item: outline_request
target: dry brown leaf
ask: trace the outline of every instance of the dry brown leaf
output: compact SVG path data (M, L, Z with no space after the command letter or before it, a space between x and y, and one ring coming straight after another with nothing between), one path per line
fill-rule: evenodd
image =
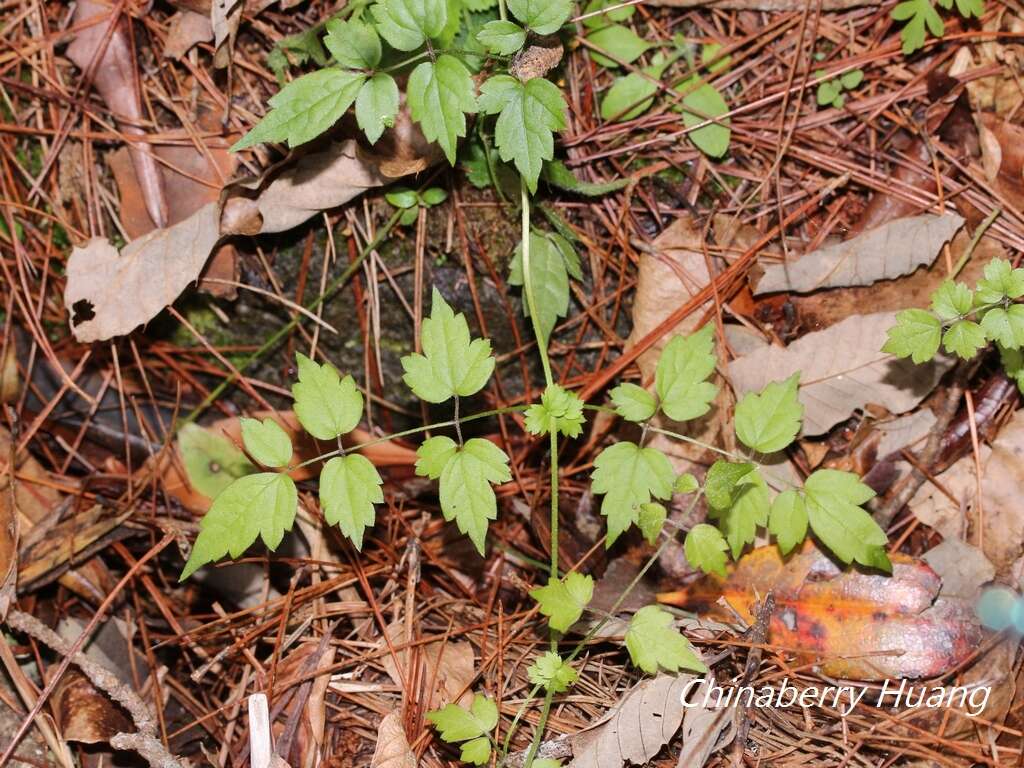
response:
M61 679L53 694L55 712L64 740L89 744L107 743L115 734L133 731L133 727L127 716L91 684L86 676L76 669L69 669Z
M16 503L15 487L11 485L11 472L7 471L0 479L0 621L4 621L11 603L15 600L18 571L18 552L20 527ZM0 459L6 465L10 460L9 455L6 460Z
M985 555L977 548L958 539L949 538L924 554L922 558L942 578L941 595L972 601L977 599L981 587L995 577L995 568Z
M772 346L763 348L732 362L728 367L730 379L738 396L760 390L770 382L784 379L797 371L801 372L800 399L804 407L803 432L810 436L822 434L869 403L881 405L893 413L903 413L914 407L932 390L952 362L943 356L925 365L916 365L912 361L897 359L880 351L887 338L886 330L895 324L895 313L885 312L851 317L822 331L809 333L784 348Z
M755 295L783 291L806 293L824 288L863 286L909 274L921 266L931 264L942 248L963 225L963 218L956 214L949 213L939 216L928 214L894 220L844 242L824 247L802 257L793 263L764 266L764 273L754 291Z
M181 58L196 45L203 42L208 42L214 39L213 25L208 17L186 9L175 13L170 19L168 32L163 51L163 57L177 60Z
M410 748L399 711L395 711L386 715L382 720L377 730L378 735L374 753L371 759L370 768L417 768L418 763L415 755Z
M0 363L0 402L8 403L13 401L18 397L20 390L16 341L12 335Z
M438 709L450 703L457 703L468 708L473 696L469 686L476 677L475 656L472 644L467 641L449 641L439 640L414 647L419 659L417 666L427 686L434 680L434 688L429 699L429 709ZM382 638L378 647L386 652L381 659L382 665L395 684L404 687L407 683L413 691L419 691L420 687L406 678L410 670L409 648L398 649L393 656L388 649L388 644ZM388 625L386 632L392 647L404 646L408 644L404 620L398 620Z
M876 424L874 429L882 434L876 448L876 456L885 457L903 448L910 446L927 437L937 420L930 408L923 408L905 416Z

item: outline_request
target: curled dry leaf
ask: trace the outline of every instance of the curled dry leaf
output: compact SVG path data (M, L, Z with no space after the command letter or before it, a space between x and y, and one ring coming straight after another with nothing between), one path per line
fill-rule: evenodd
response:
M809 292L824 288L863 286L909 274L921 266L931 264L942 248L963 225L963 217L948 213L940 216L928 214L894 220L844 242L824 247L802 257L796 262L767 266L755 290L755 295L782 291Z
M370 764L370 768L417 768L417 760L409 745L399 712L394 711L387 714L382 720L377 731L377 740L374 752Z
M915 365L909 360L896 359L880 351L887 338L886 331L895 324L895 312L884 312L850 317L822 331L808 333L785 348L767 346L735 360L729 366L729 377L738 396L760 390L770 382L784 379L796 372L801 372L799 395L804 408L803 433L810 436L822 434L869 403L880 405L897 414L910 410L931 392L952 361L942 356L925 365Z

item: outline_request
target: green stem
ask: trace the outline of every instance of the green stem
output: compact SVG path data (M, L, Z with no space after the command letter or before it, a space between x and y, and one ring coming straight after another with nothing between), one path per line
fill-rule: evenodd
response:
M549 716L553 698L553 691L550 687L546 692L538 726L535 732L523 764L524 768L531 768L535 756L540 746L543 730L543 725Z
M500 21L507 21L507 16L506 5L505 0L498 0L499 15Z
M550 580L557 580L559 576L559 513L558 500L559 486L557 430L553 422L550 426L550 434L551 495L550 525L551 529Z
M547 386L553 386L553 379L547 351L547 342L541 329L534 296L530 263L530 200L525 178L521 178L522 241L522 260L524 291L533 329L538 345Z
M464 444L461 427L460 414L460 397L457 395L454 396L454 409L453 420L458 442L460 449Z

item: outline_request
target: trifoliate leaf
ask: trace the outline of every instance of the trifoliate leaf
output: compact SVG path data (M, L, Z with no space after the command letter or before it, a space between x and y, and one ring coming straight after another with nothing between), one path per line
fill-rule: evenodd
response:
M297 509L297 492L293 481L286 474L272 473L257 473L237 479L217 497L200 523L200 532L179 581L186 579L202 565L213 562L227 554L236 559L260 536L271 551L279 545L285 532L291 529Z
M443 741L449 743L466 741L488 735L498 723L498 710L496 704L490 699L480 694L475 694L469 711L455 704L449 704L442 709L428 712L427 718L439 732Z
M694 80L689 80L676 90L686 93L679 108L682 114L684 124L690 131L685 135L705 154L716 158L724 156L730 143L731 133L729 120L722 117L729 112L728 104L718 90L708 83L697 85ZM715 122L707 123L709 118L723 118Z
M567 691L570 685L578 679L578 673L556 653L548 650L536 660L527 670L529 681L536 685L540 685L554 693L559 693Z
M546 35L553 34L566 22L572 10L572 6L569 0L508 0L507 5L509 11L521 22L537 35Z
M525 415L525 426L527 431L536 435L544 435L555 429L567 437L576 437L581 433L585 418L583 414L583 403L577 395L553 384L548 386L542 396L541 403L535 403L528 408Z
M944 22L933 6L931 0L905 0L894 7L891 13L893 19L899 21L907 21L901 31L902 49L903 55L908 55L924 46L926 37L925 32L926 25L933 36L941 38L944 32Z
M977 351L986 345L985 331L978 323L967 320L962 320L953 324L943 335L943 345L947 352L957 355L964 359L971 359Z
M540 328L545 344L559 318L567 315L569 303L569 279L566 262L562 252L548 236L531 232L530 239L530 259L531 285ZM515 251L510 266L509 284L519 286L524 286L522 247L521 242ZM524 314L530 316L529 305L524 294L523 306Z
M486 23L482 29L477 33L477 38L490 52L500 55L510 55L520 50L524 45L526 38L526 31L518 25L509 21L494 20Z
M974 295L970 288L964 283L945 280L933 294L931 305L932 311L942 319L947 320L954 320L966 315L971 311L974 303Z
M1017 349L1024 345L1024 305L1015 304L1005 309L998 307L992 308L985 313L981 320L981 325L988 339L997 342L1006 349Z
M485 439L475 438L469 440L449 458L440 475L439 492L440 507L446 521L455 521L460 531L469 536L479 552L483 555L488 522L497 518L497 504L492 484L511 481L507 455L493 443Z
M256 461L265 466L272 467L284 467L289 463L293 451L291 441L288 435L274 420L267 418L262 421L250 418L242 418L240 422L243 442L247 451Z
M380 63L382 52L379 36L373 26L357 19L347 21L335 18L329 20L326 25L327 34L323 42L340 66L354 69L374 69Z
M538 602L540 612L549 618L549 626L560 632L567 632L571 626L577 622L593 596L594 583L591 576L571 571L563 580L550 580L546 586L532 590L529 595Z
M984 267L984 278L978 281L976 302L980 305L1000 303L1005 298L1014 299L1024 296L1024 268L1018 268L1014 269L1009 261L1005 259L993 259Z
M454 440L445 436L435 436L425 441L417 450L418 459L415 466L416 474L434 480L439 479L449 461L457 451L458 447Z
M241 450L225 437L211 429L206 429L192 422L181 427L177 436L179 449L189 483L198 492L212 499L216 497L236 479L257 471L256 467L252 464Z
M531 193L535 192L544 161L554 159L554 133L567 127L567 106L561 90L553 83L543 78L534 78L524 83L508 75L498 75L488 79L481 87L480 108L486 114L499 114L495 126L495 141L501 160L513 163L526 181Z
M399 92L397 84L391 75L384 73L377 73L363 84L356 99L355 112L357 123L371 144L376 143L385 129L393 126L399 107Z
M687 669L698 672L707 672L707 667L699 658L688 640L672 626L673 616L656 604L639 609L633 616L625 636L625 642L632 661L637 667L650 674L655 674L659 667L675 673L680 669Z
M787 554L806 539L808 519L804 498L795 490L786 490L778 495L772 503L769 515L769 530L775 537L780 550L783 555Z
M728 545L719 529L706 523L702 523L693 527L687 534L684 546L684 551L688 562L693 568L698 568L706 573L718 575L725 579Z
M758 527L768 524L770 504L767 488L759 472L754 468L739 479L733 487L730 505L723 507L714 507L709 494L709 514L719 520L719 526L729 544L734 559L738 558L746 545L754 541ZM705 490L710 486L710 481L706 479Z
M441 403L454 396L469 396L481 390L493 372L495 363L488 339L471 339L466 318L462 313L455 313L435 288L433 292L431 317L423 320L421 334L422 354L414 354L403 357L401 362L405 371L404 381L418 397L432 403Z
M605 195L623 188L629 184L631 180L627 178L606 182L586 182L581 180L562 161L554 160L544 164L542 177L547 183L560 189L590 197L596 197Z
M620 442L606 448L595 458L592 476L592 491L596 494L605 494L600 512L607 517L608 531L606 545L610 547L621 534L632 524L638 522L640 505L649 502L654 498L664 500L670 498L675 477L670 463L664 454L654 448L641 448L630 442Z
M646 541L652 545L656 542L667 518L667 511L664 505L656 502L648 502L639 506L638 525Z
M735 409L735 427L738 438L751 449L763 453L773 453L781 450L791 444L800 430L803 412L797 393L800 374L796 373L784 381L769 383L759 394L749 393L740 400Z
M319 440L331 440L349 432L356 427L362 414L364 404L363 397L351 375L341 379L336 369L330 363L318 364L301 353L296 353L298 379L292 386L292 393L295 400L294 411L300 423L306 431Z
M300 77L288 84L267 102L273 108L262 120L230 149L236 151L265 142L287 142L290 147L296 147L317 137L331 128L355 100L360 89L367 77L362 73L334 68L326 68Z
M393 48L403 51L412 51L420 46L429 38L435 38L441 34L448 21L447 0L379 0L371 8L376 24L377 30Z
M674 493L688 494L696 491L699 487L699 483L695 476L691 473L682 473L676 478L673 489Z
M856 562L869 566L892 571L884 550L887 539L885 533L861 506L875 495L873 490L861 482L860 478L852 473L829 469L814 471L807 479L804 486L809 524L814 533L829 550L845 563Z
M587 35L586 39L600 50L615 57L614 59L595 51L590 52L594 60L599 66L609 67L618 67L622 63L631 64L654 45L640 37L628 26L615 24L599 28Z
M654 396L644 388L632 383L623 383L611 390L610 395L612 402L615 406L616 413L626 420L636 422L645 422L653 416L657 408L657 402Z
M477 107L472 78L468 69L454 56L442 53L435 62L426 61L418 65L409 76L406 94L412 118L419 123L427 140L437 142L444 152L451 165L455 163L458 139L466 135L466 113L476 113Z
M485 765L489 762L491 747L490 739L486 737L479 737L462 744L460 750L460 758L462 762L480 766Z
M326 521L332 525L338 525L344 535L352 541L357 550L361 550L364 528L372 527L375 522L375 503L382 503L384 498L381 486L383 481L373 464L362 455L354 454L348 456L334 457L327 462L321 474L319 494Z
M932 359L938 351L942 333L941 321L932 313L919 309L908 309L897 314L896 318L897 324L887 331L888 339L881 351L903 358L910 357L914 363L923 363Z
M671 418L677 421L685 421L699 417L707 413L718 390L717 386L705 380L714 372L717 361L714 352L714 326L709 324L688 337L674 336L663 351L656 367L655 383L662 410Z

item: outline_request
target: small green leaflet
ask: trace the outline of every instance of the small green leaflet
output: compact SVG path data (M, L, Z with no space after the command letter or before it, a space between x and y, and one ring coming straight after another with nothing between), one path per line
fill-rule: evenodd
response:
M676 478L673 489L675 493L687 494L696 491L700 486L695 476L691 473L682 473Z
M940 318L944 320L956 320L968 314L974 306L974 295L968 286L961 282L955 282L951 280L945 280L933 294L931 305L932 311Z
M371 70L377 67L381 60L382 50L379 37L373 26L357 19L346 21L335 18L326 23L327 34L323 42L338 63L343 67L360 70Z
M377 30L393 48L403 51L412 51L419 47L429 38L439 37L448 22L447 0L380 0L370 8L376 22ZM410 84L409 95L413 91Z
M666 500L672 496L675 474L670 463L665 455L653 448L641 448L630 442L620 442L606 448L595 458L592 476L592 492L605 495L600 512L607 517L608 530L606 546L610 547L621 534L632 524L638 522L640 505L650 502L654 498Z
M287 142L290 147L298 146L315 138L331 128L355 100L367 76L361 73L335 68L328 68L307 74L289 83L267 102L273 108L261 121L230 149L236 151L265 142Z
M705 492L709 505L716 509L727 509L732 503L737 483L754 469L754 465L750 463L735 463L722 460L717 460L709 469L705 477Z
M639 506L638 526L645 539L650 544L654 546L667 518L667 511L664 505L656 502L648 502Z
M617 414L628 421L637 422L645 422L653 416L657 408L657 402L654 396L644 388L632 383L623 383L611 390L610 395Z
M1019 350L1008 350L1000 348L1001 358L1002 365L1007 376L1009 377L1016 383L1019 390L1024 394L1024 354Z
M280 84L284 85L284 75L291 63L290 58L297 64L302 65L312 60L317 66L322 67L327 63L327 56L321 43L318 28L314 26L299 33L283 38L275 43L274 47L267 56L267 63L274 73Z
M707 83L700 83L700 78L691 78L675 90L685 93L679 110L682 114L684 124L689 130L687 136L703 153L716 158L724 156L728 148L731 136L729 119L719 119L708 123L709 119L723 118L729 111L728 105L723 97L715 87Z
M508 21L495 20L487 22L477 35L477 39L491 52L500 55L510 55L521 49L526 39L526 31L515 23Z
M714 326L709 324L688 337L674 336L663 351L656 367L655 383L662 409L669 417L677 421L685 421L699 417L707 413L718 390L717 386L705 380L714 372L717 361L714 351Z
M903 358L911 357L914 363L923 363L932 359L938 351L941 339L942 326L939 318L929 312L919 309L908 309L897 314L896 318L897 324L887 331L888 338L881 351Z
M1024 345L1024 305L1014 304L1005 309L998 307L987 310L981 320L981 325L988 339L997 342L1006 349L1017 349Z
M943 345L947 352L957 355L964 359L971 359L977 351L986 345L986 336L982 326L975 322L967 320L960 320L952 325L942 337Z
M602 196L626 187L630 183L630 179L625 178L607 182L587 182L580 180L562 161L554 160L544 164L542 179L552 186L567 191L590 197Z
M642 608L636 612L632 618L625 637L625 642L634 665L651 675L657 673L659 667L675 673L680 669L687 669L698 672L706 672L707 668L697 655L689 641L672 626L673 616L656 604Z
M555 84L543 78L533 78L524 84L510 75L495 75L481 85L480 110L487 114L499 114L495 126L495 142L501 159L507 162L512 161L526 181L531 193L535 193L544 161L554 159L554 133L567 127L567 107L561 91Z
M568 631L570 627L578 621L593 595L594 583L591 576L571 571L563 580L550 580L546 586L537 588L530 592L530 596L538 602L540 612L549 618L549 627L563 633Z
M630 64L652 47L651 43L638 36L630 27L615 24L599 28L587 35L586 40L615 59L597 52L590 53L595 62L604 67L619 67L621 63Z
M507 5L509 11L521 22L537 35L546 35L553 34L566 22L572 10L570 0L508 0Z
M728 545L719 529L704 522L693 527L687 534L684 546L684 550L688 563L692 566L710 574L714 574L726 578L726 567Z
M547 651L536 660L527 670L529 679L533 684L542 686L546 689L556 693L565 692L578 677L578 673L557 654L551 651Z
M478 765L485 765L489 759L491 747L488 735L498 723L498 709L493 700L476 693L469 711L455 704L449 704L442 709L428 712L427 719L431 721L439 732L443 741L448 743L463 742L461 756L463 761Z
M923 47L925 43L925 26L936 37L942 37L944 32L944 22L933 6L930 0L905 0L894 7L891 13L892 18L897 21L907 21L901 31L902 49L903 55L908 55Z
M466 135L466 113L475 113L477 109L473 81L469 71L457 58L447 54L438 55L436 62L423 62L414 69L409 77L406 95L412 118L419 123L428 141L436 141L452 165L455 163L458 138Z
M995 304L1001 302L1004 298L1015 299L1024 296L1024 268L1013 268L1009 260L996 258L990 261L984 268L984 278L977 283L977 303L982 304Z
M416 474L435 480L439 479L449 461L457 453L458 447L454 440L445 436L436 436L424 441L417 450L418 458L415 467Z
M377 73L363 84L357 96L355 104L355 112L357 123L364 132L370 144L376 143L385 129L393 126L399 107L399 89L392 76L385 73Z
M659 87L658 82L666 67L666 59L661 53L652 58L655 63L642 69L641 72L632 72L621 78L617 78L602 98L600 105L600 113L603 120L616 122L631 120L641 115L651 107Z
M257 471L256 467L250 462L243 452L224 436L193 423L183 425L177 435L179 449L189 482L196 491L212 499L230 485L234 480Z
M568 437L577 437L581 432L585 418L583 414L583 403L577 395L564 389L558 385L553 384L548 386L542 396L541 403L533 403L525 412L525 427L528 432L535 435L544 435L554 429Z
M798 400L797 387L801 375L797 372L784 381L769 383L759 394L749 393L740 400L735 409L735 427L738 438L752 450L767 454L779 451L791 444L800 430L803 413L803 407Z
M374 503L383 503L382 480L373 464L362 455L353 455L334 457L327 462L321 474L319 494L325 518L329 524L338 525L341 530L353 543L357 550L361 550L364 528L373 527L375 520Z
M423 353L404 356L401 361L405 372L404 381L418 397L432 403L441 403L454 396L468 396L476 393L486 384L494 369L495 361L491 353L490 341L483 339L471 339L466 318L462 313L456 314L445 301L435 287L432 294L432 315L422 321L421 342Z
M419 202L418 194L413 190L406 187L399 186L392 189L385 193L385 198L388 203L397 208L404 209L415 208Z
M861 506L876 494L854 474L830 469L814 471L807 479L804 487L808 520L814 533L829 550L845 563L856 562L891 573L891 565L884 550L887 540L885 533Z
M759 472L755 468L738 480L733 489L731 503L725 508L716 508L711 504L709 495L709 514L718 519L720 528L729 544L734 559L738 558L746 545L754 541L758 527L768 524L770 504L767 488ZM706 491L710 483L706 480Z
M320 440L332 440L351 431L358 423L363 411L363 397L351 376L341 379L336 369L328 363L320 365L301 353L296 353L298 379L292 386L292 393L295 400L294 411L303 428L314 437Z
M562 237L554 233L546 234L530 232L530 258L531 282L540 328L545 340L549 339L558 318L567 315L569 303L569 274L578 280L582 278L578 256L572 246ZM510 265L509 283L516 286L524 286L522 247L521 242L515 250ZM523 304L524 314L529 315L529 305L524 296Z
M297 508L297 491L293 482L286 474L272 473L258 473L239 478L218 496L200 522L200 531L179 581L186 579L202 565L213 562L227 554L236 559L260 536L271 551L279 545L285 532L291 529Z
M262 421L250 418L242 418L240 422L243 442L247 451L256 461L265 466L272 467L283 467L288 464L292 456L292 446L291 441L287 434L274 420L267 418Z
M773 500L769 515L768 529L776 538L778 546L783 555L787 554L805 540L808 524L808 517L804 498L795 490L790 489L781 493Z

